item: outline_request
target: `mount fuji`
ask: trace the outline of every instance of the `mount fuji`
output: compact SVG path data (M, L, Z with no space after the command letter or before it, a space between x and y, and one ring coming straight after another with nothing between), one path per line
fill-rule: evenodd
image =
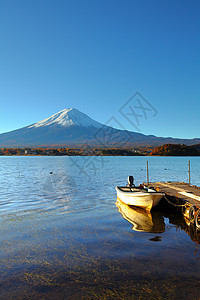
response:
M169 143L177 143L189 145L200 143L200 139L179 139L158 137L151 135L145 135L140 133L117 129L110 126L104 125L90 118L90 117L76 109L72 108L68 109L65 109L45 119L25 127L12 131L6 133L0 134L0 148L5 147L41 147L39 146L48 147L56 147L60 146L67 147L83 147L88 145L98 147L112 147L157 146Z
M76 126L89 128L90 127L100 128L103 125L100 123L95 121L83 113L76 109L72 108L68 109L64 109L61 111L55 114L50 117L38 122L33 124L33 125L28 126L28 128L36 128L45 126L49 126L60 125L61 127L65 127Z

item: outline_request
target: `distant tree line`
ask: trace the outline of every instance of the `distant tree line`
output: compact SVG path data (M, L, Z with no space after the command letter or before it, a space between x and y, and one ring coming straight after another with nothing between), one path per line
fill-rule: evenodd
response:
M38 148L0 148L0 155L8 156L17 155L32 155L53 156L133 156L146 155L152 151L147 148L141 148L133 149L121 148L123 149L115 148L101 148L85 147L81 149L82 148L52 148L40 147Z
M178 144L165 144L154 149L150 154L150 155L155 156L200 156L200 152L199 145L188 146L183 144L184 145Z
M53 148L53 147L23 148L0 148L0 156L24 155L22 156L30 155L55 156L139 156L143 155L160 156L200 156L200 145L189 146L178 144L166 144L155 148L147 146L148 147L126 148L95 148L87 145L83 148L79 147L75 148L59 147Z

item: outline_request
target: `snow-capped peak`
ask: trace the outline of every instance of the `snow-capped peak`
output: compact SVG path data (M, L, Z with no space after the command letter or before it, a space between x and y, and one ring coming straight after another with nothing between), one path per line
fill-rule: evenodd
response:
M30 128L54 125L58 125L66 127L73 126L89 127L93 126L94 127L99 128L103 125L102 124L92 119L83 113L78 110L73 108L68 108L70 109L64 109L61 111L55 114L50 117L33 124L28 127L29 128Z

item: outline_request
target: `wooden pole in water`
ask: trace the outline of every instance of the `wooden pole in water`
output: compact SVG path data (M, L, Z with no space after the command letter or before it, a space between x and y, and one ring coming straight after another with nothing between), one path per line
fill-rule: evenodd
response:
M148 165L148 161L146 162L147 172L147 185L149 185L149 174Z
M189 181L189 187L191 183L190 170L190 159L188 162L188 167Z

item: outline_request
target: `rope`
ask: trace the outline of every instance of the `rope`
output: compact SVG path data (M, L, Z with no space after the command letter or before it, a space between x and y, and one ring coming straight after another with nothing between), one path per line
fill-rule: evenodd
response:
M173 203L164 195L165 200L170 204L173 206L178 207L182 207L186 206L187 203L178 205L179 204L175 204Z

